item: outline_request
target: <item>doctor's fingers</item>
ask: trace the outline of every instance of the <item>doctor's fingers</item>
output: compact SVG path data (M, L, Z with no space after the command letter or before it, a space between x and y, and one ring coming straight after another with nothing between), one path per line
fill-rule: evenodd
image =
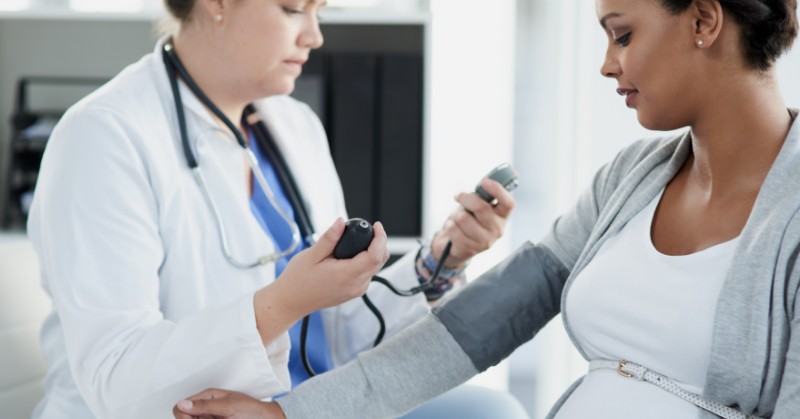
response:
M486 211L502 218L508 218L516 205L516 201L511 192L507 190L499 183L491 179L482 179L481 186L495 199L488 204L492 211ZM477 214L485 210L486 206L479 204L485 201L480 196L475 193L462 193L456 196L456 200L460 203L467 209Z
M339 264L343 268L339 273L341 281L345 282L352 291L351 297L354 298L363 295L367 290L372 278L383 266L389 260L389 253L387 244L388 240L384 228L380 222L377 222L373 225L374 237L367 250L358 254L350 260L341 260Z
M331 256L335 247L344 233L345 223L341 217L337 217L332 226L326 230L315 244L308 249L314 262L319 262Z
M466 238L470 241L478 243L478 248L484 250L492 245L495 241L501 237L504 231L506 223L506 219L498 216L484 216L483 220L476 214L469 212L465 209L461 208L453 213L448 221L452 224L446 224L450 234L456 231L462 232Z
M447 238L452 244L450 256L454 261L465 261L479 253L487 249L496 241L496 237L481 228L475 228L474 225L477 225L477 221L464 220L464 224L471 224L474 228L464 228L451 217L446 223L444 228L437 235L441 235L442 239ZM434 256L438 258L438 254L434 253Z
M388 251L388 238L384 228L381 222L374 222L373 229L374 235L367 252L370 256L372 262L378 265L379 268L383 266L388 259L389 252Z
M388 240L384 228L380 222L376 222L373 226L374 235L367 249L357 254L352 259L343 259L335 261L339 269L343 269L347 271L352 275L362 272L377 272L387 260L388 248Z

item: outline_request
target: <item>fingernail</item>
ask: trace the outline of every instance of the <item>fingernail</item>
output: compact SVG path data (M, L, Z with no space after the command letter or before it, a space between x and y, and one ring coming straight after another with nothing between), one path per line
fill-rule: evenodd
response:
M177 405L180 410L187 411L191 410L193 406L193 402L189 400L182 400L177 403Z

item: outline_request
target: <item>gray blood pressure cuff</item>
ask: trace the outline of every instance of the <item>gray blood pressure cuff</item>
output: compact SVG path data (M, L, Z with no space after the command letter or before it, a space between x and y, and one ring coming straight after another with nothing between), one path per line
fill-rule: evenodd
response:
M435 308L433 312L449 331L480 372L500 362L518 347L529 340L550 320L560 312L561 293L569 272L548 249L527 242L506 259L473 281L469 285Z

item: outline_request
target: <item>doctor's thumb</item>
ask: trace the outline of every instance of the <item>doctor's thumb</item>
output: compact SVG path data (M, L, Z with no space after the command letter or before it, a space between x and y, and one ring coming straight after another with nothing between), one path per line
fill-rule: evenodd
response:
M311 249L315 256L315 259L320 260L327 258L332 254L339 240L344 233L345 225L343 218L338 217L330 228L324 232L315 245Z

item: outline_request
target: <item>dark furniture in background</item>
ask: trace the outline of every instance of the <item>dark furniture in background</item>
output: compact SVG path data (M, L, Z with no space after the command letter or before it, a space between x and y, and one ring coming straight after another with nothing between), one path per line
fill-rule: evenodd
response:
M324 24L325 46L312 53L293 95L311 106L320 117L329 136L331 152L342 182L349 215L383 222L391 237L420 237L422 230L422 187L424 128L424 49L427 24L358 24L333 22ZM6 185L0 185L0 228L23 229L43 150L52 127L67 107L102 83L106 79L71 77L23 77L18 81L8 147ZM37 108L31 94L32 89L46 106ZM63 92L65 85L84 89Z
M62 101L74 101L106 81L106 79L75 77L24 77L18 80L15 93L13 114L9 117L10 128L6 180L6 185L0 186L2 208L0 208L0 225L7 229L20 229L24 228L44 149L53 127L64 112L63 108L58 109L37 107L35 95L41 98L52 98L58 95Z

